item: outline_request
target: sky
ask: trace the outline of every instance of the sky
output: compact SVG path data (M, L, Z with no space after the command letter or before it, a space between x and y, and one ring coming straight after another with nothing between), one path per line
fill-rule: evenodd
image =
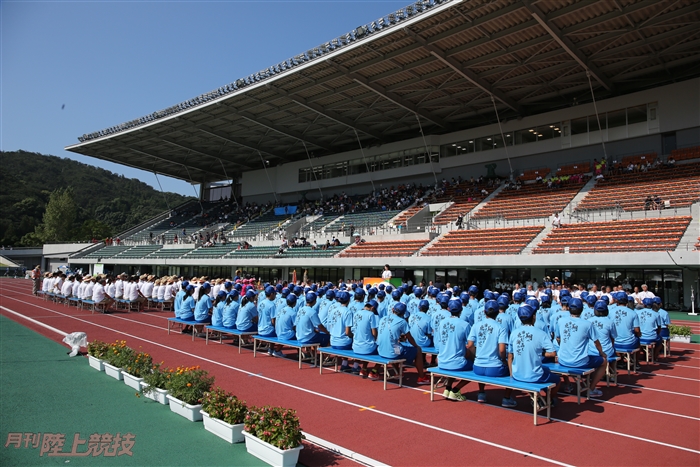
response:
M317 46L411 3L407 0L337 1L265 1L0 1L0 149L6 151L22 150L65 157L138 179L159 189L154 173L130 168L65 151L64 147L78 142L78 136L131 120L205 93ZM159 175L162 189L188 195L196 193L189 183Z

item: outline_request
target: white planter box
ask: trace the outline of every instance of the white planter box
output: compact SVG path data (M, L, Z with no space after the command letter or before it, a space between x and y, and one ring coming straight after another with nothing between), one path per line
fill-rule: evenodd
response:
M135 389L138 391L142 390L141 389L141 385L144 378L136 377L124 371L122 371L123 379L126 385Z
M202 417L201 410L202 406L201 404L195 405L186 404L171 395L167 395L168 400L170 401L169 405L171 410L172 411L193 422L202 421Z
M164 389L155 388L152 392L144 393L144 396L161 404L165 405L169 405L169 399L167 399L168 391ZM149 385L145 383L141 383L141 388L143 392Z
M203 418L204 429L210 432L232 444L236 443L240 443L244 441L243 432L244 424L231 425L219 419L210 417L208 413L201 411Z
M690 343L691 341L691 336L684 336L672 335L670 338L671 343L672 342L685 343Z
M90 366L95 369L99 371L104 371L104 362L100 359L90 355L88 355L89 363Z
M287 450L282 450L272 445L261 440L247 432L242 431L245 438L246 448L248 453L273 466L278 467L295 467L298 461L299 453L303 449L303 445Z
M118 380L122 380L123 379L121 371L121 368L116 367L111 365L107 363L104 363L104 366L106 374Z

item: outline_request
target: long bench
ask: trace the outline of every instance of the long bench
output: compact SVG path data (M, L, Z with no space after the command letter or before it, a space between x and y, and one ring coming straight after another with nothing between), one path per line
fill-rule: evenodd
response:
M173 330L176 324L193 326L201 323L196 323L195 321L191 321L185 320L178 318L174 317L172 318L168 318L167 322L167 326L168 336L172 328ZM196 336L196 332L193 328L192 337L192 341L194 341Z
M331 347L318 348L320 362L323 362L323 354L326 354L327 356L342 357L349 359L378 364L384 366L384 390L386 390L388 377L387 366L391 364L398 364L399 368L399 373L398 377L399 383L399 387L402 387L403 369L403 364L405 363L405 359L390 359L382 357L378 355L357 354L351 350L345 350L335 349ZM323 371L323 365L319 364L319 371L321 375ZM336 358L335 365L335 371L338 372L338 363Z
M547 367L552 373L573 378L576 384L577 403L580 405L582 392L586 394L586 399L589 399L590 385L590 376L595 370L595 368L573 368L564 366L557 363L543 363L543 366Z
M299 357L299 369L303 368L302 367L302 349L307 348L317 349L321 345L318 343L301 343L295 340L286 340L280 339L276 337L266 337L255 334L253 337L253 345L254 357L256 356L257 346L257 342L259 341L277 345L281 345L286 347L290 347L298 349Z
M219 326L205 325L205 331L206 345L208 345L210 331L217 332L221 334L227 334L233 337L238 337L238 350L239 354L241 353L242 341L243 341L242 336L254 335L258 333L255 331L248 331L246 332L235 329ZM221 336L219 342L223 342Z
M533 416L534 424L537 425L537 416L540 411L546 409L546 417L550 421L551 411L551 390L557 385L553 383L529 383L516 380L509 376L503 377L491 377L478 375L471 371L455 371L442 369L434 367L427 370L431 375L431 401L434 401L435 381L435 375L491 385L516 390L520 390L529 393L533 400ZM539 392L546 389L546 404L540 407L539 400Z

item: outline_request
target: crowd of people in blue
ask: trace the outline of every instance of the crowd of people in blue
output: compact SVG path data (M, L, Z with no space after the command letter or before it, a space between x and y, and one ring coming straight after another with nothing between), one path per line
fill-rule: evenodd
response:
M602 390L596 386L604 376L609 363L615 364L617 354L638 352L641 344L658 357L661 340L668 337L669 317L659 296L643 298L640 303L623 291L604 293L594 290L577 292L575 297L566 286L554 293L551 287L535 297L519 287L512 294L484 291L473 285L466 290L442 285L395 287L386 282L372 285L359 282L339 283L292 283L258 284L252 279L237 278L212 284L205 280L180 281L174 300L175 317L192 323L183 329L184 333L200 332L205 324L310 344L315 343L361 355L377 355L389 359L403 359L418 370L418 385L431 384L424 370L430 365L446 370L470 370L483 376L510 376L517 381L557 383L552 393L554 406L558 403L559 376L550 373L544 362L557 360L560 365L570 368L593 368L590 397L602 396ZM378 368L367 369L369 364L344 360L340 369L374 380L380 378ZM443 395L454 402L467 400L460 390L467 382L447 379ZM506 407L514 407L516 403L508 389L501 403ZM484 386L480 383L477 401L487 402ZM269 346L270 355L284 357L279 346ZM568 380L563 378L565 392L573 392ZM430 348L431 361L421 350Z

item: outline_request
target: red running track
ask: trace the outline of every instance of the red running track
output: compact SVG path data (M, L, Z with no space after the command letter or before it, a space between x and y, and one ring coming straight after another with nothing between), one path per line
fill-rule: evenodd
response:
M619 466L698 465L700 450L700 353L697 346L674 344L671 356L654 365L643 365L640 374L619 373L620 387L603 388L604 397L577 405L575 397L565 396L562 404L554 410L551 423L540 417L540 426L534 426L528 396L518 396L518 409L504 409L497 405L503 395L500 389L486 388L490 404L458 403L444 400L439 396L431 403L425 387L415 387L415 370L407 370L407 387L392 385L384 392L381 382L373 382L349 375L326 372L322 375L305 365L300 371L295 361L261 356L254 358L248 349L239 355L236 347L214 343L207 346L202 338L192 342L190 336L166 333L166 318L172 314L159 312L96 314L44 301L31 295L29 280L0 280L0 313L56 341L62 340L58 334L16 315L12 311L66 332L85 331L90 339L113 340L124 339L130 347L144 349L169 366L200 365L216 376L217 383L252 404L284 405L296 409L306 432L389 465L552 465L612 465ZM464 391L471 402L475 400L477 385L470 383ZM307 465L323 465L321 461L310 456L300 460Z

